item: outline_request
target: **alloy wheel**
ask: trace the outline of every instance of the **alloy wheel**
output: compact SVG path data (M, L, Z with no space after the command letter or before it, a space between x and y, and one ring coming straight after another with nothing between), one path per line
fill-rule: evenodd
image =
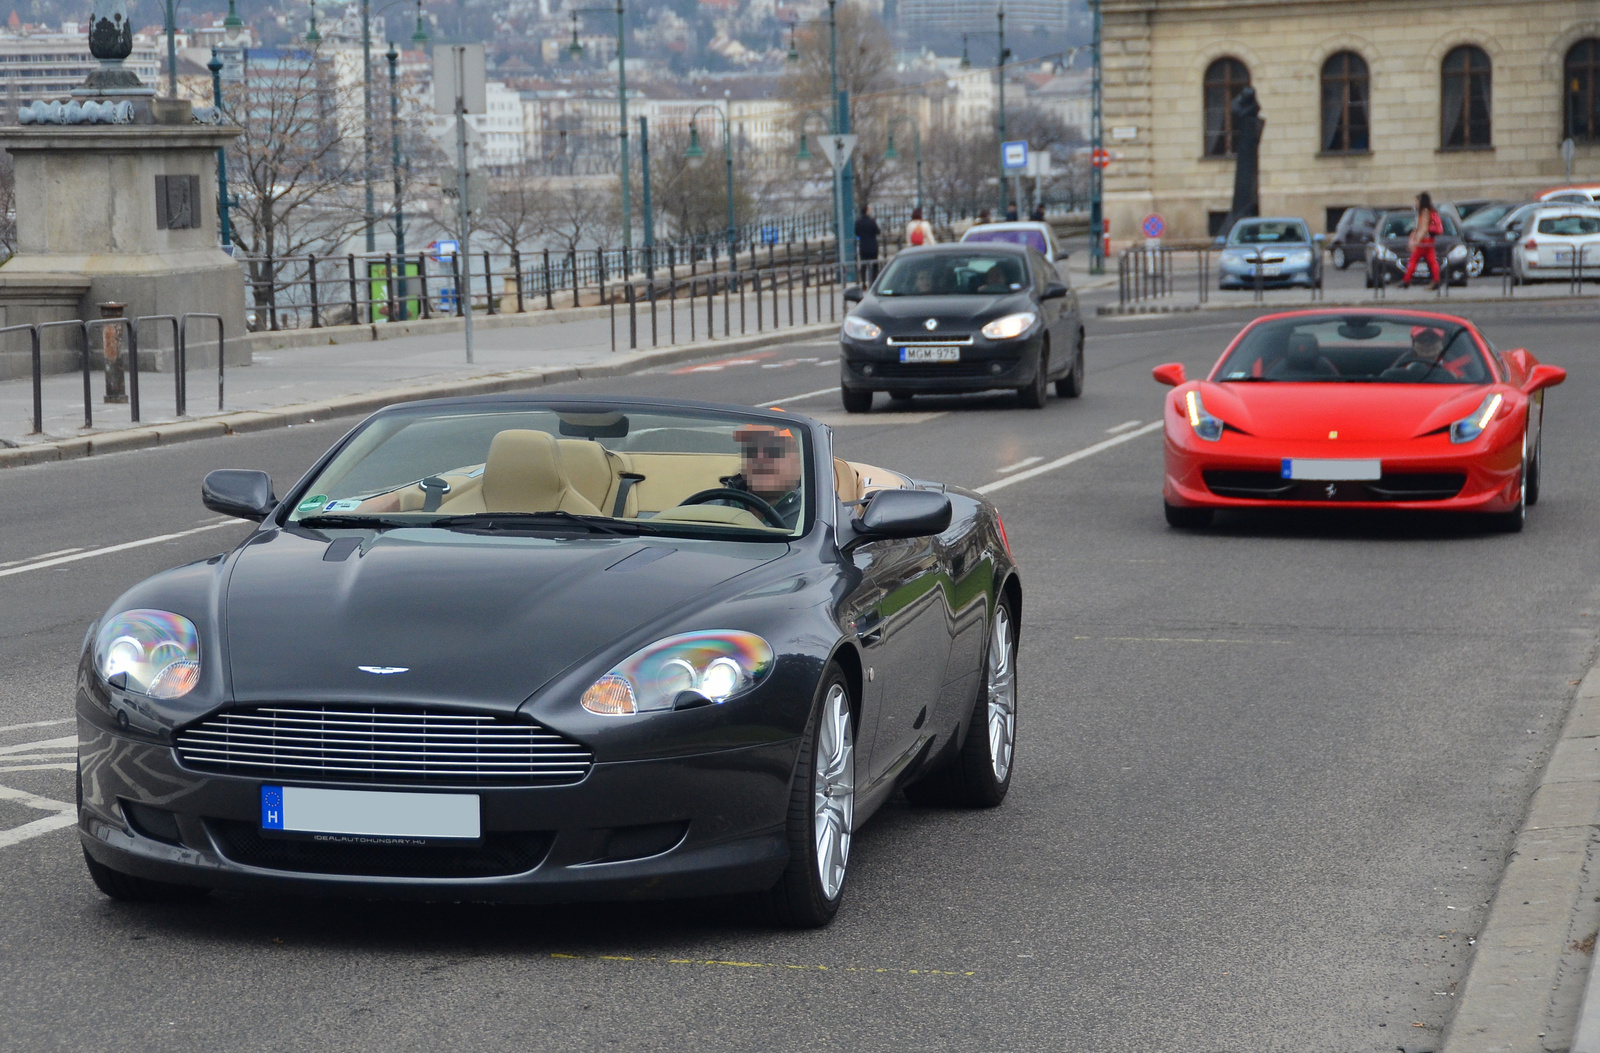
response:
M1474 247L1469 250L1469 257L1466 270L1469 278L1479 278L1484 273L1486 261L1484 252L1482 248Z
M1010 770L1013 754L1016 712L1015 658L1009 611L1004 605L996 609L988 658L987 703L988 727L991 761L996 782L1004 782Z
M815 855L822 892L828 900L836 899L842 889L852 837L855 774L853 744L848 698L843 684L834 683L825 698L819 715L815 749L814 820Z

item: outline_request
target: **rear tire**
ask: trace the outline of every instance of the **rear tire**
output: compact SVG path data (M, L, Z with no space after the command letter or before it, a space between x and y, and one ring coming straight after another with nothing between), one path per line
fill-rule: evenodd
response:
M1180 507L1164 502L1164 511L1166 520L1169 526L1179 529L1200 529L1210 525L1214 517L1214 510L1208 508Z
M841 388L841 401L846 412L854 414L871 412L874 392L870 391L858 391L846 388Z
M205 888L155 881L122 873L97 862L84 849L84 857L91 879L100 891L114 900L133 903L171 903L192 902L205 898L208 892Z
M1529 506L1536 505L1539 499L1542 470L1542 431L1540 437L1536 444L1527 469L1527 479L1525 493L1525 503Z
M1335 268L1342 271L1348 267L1350 262L1344 250L1343 246L1335 246L1331 252L1331 261Z
M1047 378L1049 367L1049 349L1047 344L1041 351L1038 367L1034 380L1028 385L1018 389L1019 401L1024 408L1041 409L1047 404L1049 382Z
M766 914L773 923L787 927L814 928L828 924L836 914L843 895L850 845L853 833L855 765L851 700L847 680L838 665L830 665L825 671L799 751L788 810L786 830L790 859L785 871L766 896Z
M1063 398L1075 398L1080 397L1084 389L1085 362L1084 357L1085 333L1080 329L1077 336L1075 356L1072 367L1067 374L1055 382L1057 396Z

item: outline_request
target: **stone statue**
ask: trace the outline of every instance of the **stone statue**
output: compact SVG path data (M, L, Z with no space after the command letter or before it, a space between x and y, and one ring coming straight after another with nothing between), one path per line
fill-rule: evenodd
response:
M124 68L123 62L132 52L132 35L126 0L93 0L89 33L90 52L99 62L99 67L90 72L83 87L74 91L74 95L138 95L153 94L153 90L143 87L134 71Z
M1259 145L1265 122L1253 87L1246 85L1230 106L1236 163L1232 205L1221 235L1226 237L1238 220L1259 215Z

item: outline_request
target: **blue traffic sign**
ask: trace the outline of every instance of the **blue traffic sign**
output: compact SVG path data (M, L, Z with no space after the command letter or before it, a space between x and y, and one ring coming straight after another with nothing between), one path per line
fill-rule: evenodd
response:
M1011 141L1002 143L1002 166L1008 170L1020 170L1027 167L1029 154L1027 141Z

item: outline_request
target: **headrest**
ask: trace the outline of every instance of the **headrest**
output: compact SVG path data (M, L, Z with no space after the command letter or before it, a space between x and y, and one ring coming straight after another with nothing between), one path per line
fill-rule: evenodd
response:
M538 512L559 509L570 485L557 453L556 440L546 432L534 430L505 430L496 434L491 444L483 474L482 491L485 508L489 512L510 511Z
M561 464L571 486L597 507L602 506L611 487L613 475L606 449L600 443L582 439L565 439L556 441Z
M1287 347L1287 356L1294 360L1305 360L1317 355L1320 349L1320 345L1314 333L1296 332L1290 335Z

